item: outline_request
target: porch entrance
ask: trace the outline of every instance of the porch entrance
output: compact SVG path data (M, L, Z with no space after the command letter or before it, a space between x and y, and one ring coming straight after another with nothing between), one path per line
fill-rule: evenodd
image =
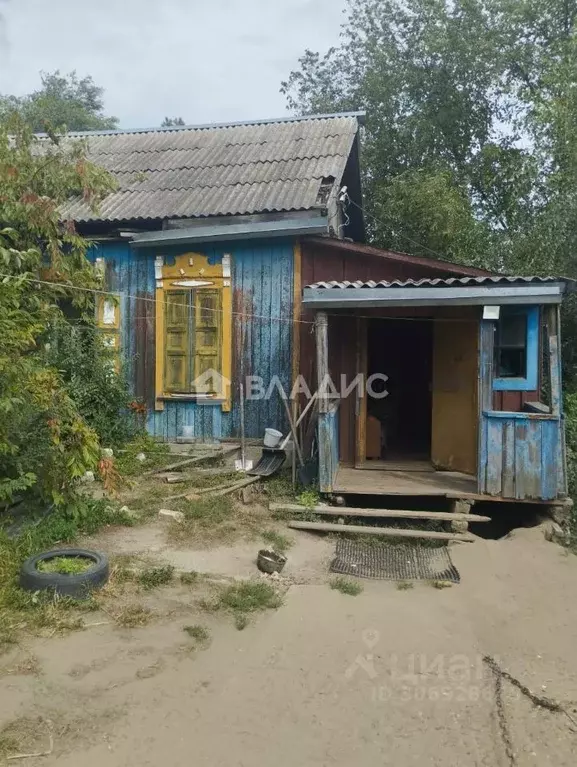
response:
M430 462L431 452L433 347L433 324L431 320L423 319L373 318L367 322L367 373L369 378L375 375L386 375L388 380L376 379L366 397L365 459L367 463L404 464L408 462Z
M478 317L465 309L458 312L435 313L428 317L376 316L359 320L357 327L358 371L366 375L385 374L388 380L376 380L371 387L377 396L368 395L356 401L354 469L392 471L431 472L439 469L475 475L477 468L478 436ZM388 393L386 397L379 396L385 389Z

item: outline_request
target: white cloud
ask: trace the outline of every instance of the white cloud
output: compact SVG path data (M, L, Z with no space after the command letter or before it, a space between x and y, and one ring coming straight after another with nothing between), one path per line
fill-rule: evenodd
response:
M106 113L118 115L122 128L158 126L164 116L182 116L189 124L281 116L286 110L285 98L279 93L280 83L296 65L305 48L324 50L337 42L345 0L97 0L0 0L0 92L24 94L38 87L40 70L68 72L75 69L80 76L90 74L105 90Z

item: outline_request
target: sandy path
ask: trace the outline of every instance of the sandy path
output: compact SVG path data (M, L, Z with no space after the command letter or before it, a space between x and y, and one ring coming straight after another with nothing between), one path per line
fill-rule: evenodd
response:
M480 658L491 653L534 691L567 702L577 700L577 612L573 608L577 574L577 559L544 542L540 530L525 530L504 541L482 541L453 550L464 583L441 592L423 584L401 592L392 583L367 582L362 595L350 598L321 585L293 585L281 610L267 614L240 633L223 618L212 618L212 646L192 654L183 651L182 616L138 630L118 631L106 625L60 639L36 641L30 646L44 670L38 678L9 676L0 679L0 721L29 713L71 723L55 738L55 752L42 765L108 767L153 765L215 767L287 767L408 765L508 766L495 709L493 681ZM574 765L577 738L561 715L539 710L506 685L504 705L517 765Z

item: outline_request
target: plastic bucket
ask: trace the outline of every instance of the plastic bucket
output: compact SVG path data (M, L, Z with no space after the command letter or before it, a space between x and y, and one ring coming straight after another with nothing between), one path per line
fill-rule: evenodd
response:
M264 438L264 446L270 448L277 448L282 438L282 433L275 429L270 428L266 428Z

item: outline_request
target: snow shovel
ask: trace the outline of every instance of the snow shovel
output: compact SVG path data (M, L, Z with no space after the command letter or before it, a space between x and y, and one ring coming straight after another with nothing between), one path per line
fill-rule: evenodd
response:
M315 393L307 404L294 426L291 423L291 429L278 448L272 448L264 447L261 457L256 465L250 470L246 472L249 475L270 476L280 470L286 459L285 447L290 439L292 433L297 427L316 398L317 394ZM283 399L286 405L286 400Z

